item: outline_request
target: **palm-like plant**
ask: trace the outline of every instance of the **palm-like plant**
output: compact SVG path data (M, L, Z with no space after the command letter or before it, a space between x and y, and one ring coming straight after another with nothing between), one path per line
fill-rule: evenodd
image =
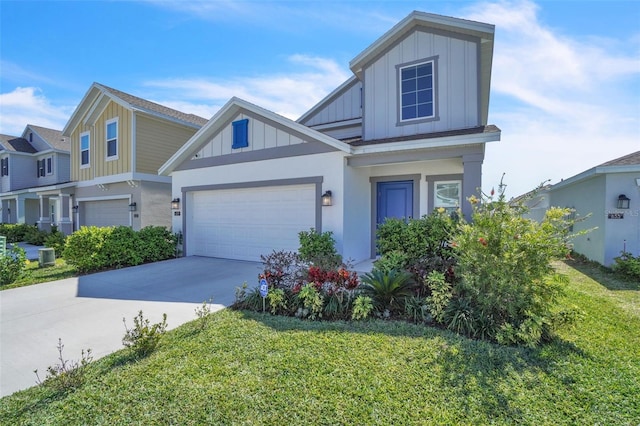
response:
M372 298L377 308L381 311L387 310L392 311L402 307L402 303L405 298L413 295L412 288L413 283L412 277L408 272L395 270L385 272L375 269L372 272L365 274L361 277L361 282L358 288L361 294L368 296Z

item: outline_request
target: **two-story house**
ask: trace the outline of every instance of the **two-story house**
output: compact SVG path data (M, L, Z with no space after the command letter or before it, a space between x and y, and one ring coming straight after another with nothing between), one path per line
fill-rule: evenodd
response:
M0 136L0 184L1 222L6 223L22 223L35 224L39 222L42 216L46 216L57 224L56 215L61 210L61 199L55 198L48 200L46 205L42 204L38 192L44 188L70 186L70 143L68 138L64 137L60 131L30 124L26 126L20 137Z
M173 178L174 217L173 228L184 232L184 254L251 260L275 250L298 250L298 232L311 228L333 232L337 248L344 258L357 262L375 257L375 235L377 225L389 217L419 217L438 208L460 209L469 217L471 207L464 201L480 188L485 143L500 140L500 129L487 123L494 36L494 25L419 12L413 12L349 62L353 76L295 122L240 99L232 98L221 110L160 168L160 173Z
M135 231L150 225L171 227L171 177L157 175L157 169L208 121L192 114L187 114L97 83L93 83L61 132L71 140L71 177L75 187L69 191L54 190L41 196L64 196L68 193L69 201L63 208L62 214L72 216L76 229L81 226L131 226Z

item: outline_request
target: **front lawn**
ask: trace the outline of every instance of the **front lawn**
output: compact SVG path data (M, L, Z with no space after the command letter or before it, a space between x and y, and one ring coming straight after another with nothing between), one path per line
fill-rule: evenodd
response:
M253 312L226 310L214 314L202 332L194 321L166 334L158 350L147 358L136 362L127 351L121 351L91 364L85 384L71 393L57 394L48 387L37 387L0 399L0 424L182 424L532 424L637 424L640 417L640 289L622 283L623 290L602 284L570 266L560 263L557 267L571 279L563 305L574 305L585 314L572 329L560 329L559 340L535 349L502 346L468 339L440 329L394 321L346 322L308 321ZM67 358L78 359L80 354L65 354Z
M46 282L64 279L77 276L78 272L76 267L68 264L62 259L56 259L56 263L55 266L44 267L40 268L38 261L29 261L23 274L18 280L8 285L0 286L0 290L3 290L31 285Z

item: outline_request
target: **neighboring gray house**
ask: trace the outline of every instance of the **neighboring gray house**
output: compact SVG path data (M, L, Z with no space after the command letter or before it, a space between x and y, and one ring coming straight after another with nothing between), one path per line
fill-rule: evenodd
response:
M574 231L596 228L587 234L576 238L574 242L574 250L590 259L610 267L623 250L640 257L640 151L604 163L546 188L526 203L531 209L530 217L539 221L549 206L568 207L575 209L579 217L589 217L575 225Z
M420 217L436 208L461 209L470 215L468 203L462 202L480 187L485 144L500 139L500 129L487 123L494 36L494 25L414 11L349 62L353 76L295 122L241 99L233 98L159 169L160 174L172 177L174 206L173 229L185 233L184 254L250 260L256 260L274 250L298 250L298 232L314 227L317 231L333 231L338 251L347 259L358 262L375 256L375 229L387 217Z
M58 199L52 199L46 205L41 203L38 191L53 185L70 185L70 143L68 138L62 136L61 131L29 124L25 129L20 137L0 135L0 194L1 212L0 221L4 223L22 223L35 224L40 221L42 215L49 217L56 223L60 222Z

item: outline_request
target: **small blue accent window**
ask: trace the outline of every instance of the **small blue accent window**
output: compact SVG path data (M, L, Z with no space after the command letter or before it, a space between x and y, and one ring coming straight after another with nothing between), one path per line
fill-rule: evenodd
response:
M431 61L423 63L400 68L401 114L401 121L410 120L420 118L427 118L434 117L434 95L433 91L434 81L434 62Z
M249 143L248 138L248 119L244 119L232 122L233 128L233 138L232 149L236 149L248 147Z

